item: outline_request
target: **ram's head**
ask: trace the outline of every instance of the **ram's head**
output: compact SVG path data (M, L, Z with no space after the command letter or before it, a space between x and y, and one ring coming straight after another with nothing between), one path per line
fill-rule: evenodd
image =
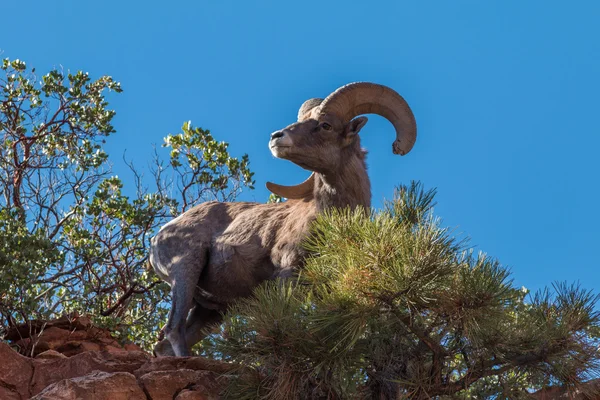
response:
M412 148L416 139L416 124L413 114L405 100L393 90L385 86L366 82L360 82L346 85L336 90L324 99L311 99L302 104L298 114L298 121L279 131L272 133L269 143L269 148L275 157L289 160L310 171L326 174L344 167L344 159L352 154L361 155L359 132L368 120L363 114L377 114L386 118L395 126L396 138L392 145L393 154L406 155ZM312 191L314 174L309 179L299 185L293 186L283 186L267 182L267 188L272 192L286 198L302 198Z

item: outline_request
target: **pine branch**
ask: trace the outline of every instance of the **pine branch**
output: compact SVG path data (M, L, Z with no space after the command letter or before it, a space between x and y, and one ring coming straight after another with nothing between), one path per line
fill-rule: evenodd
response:
M587 400L595 398L600 394L600 378L598 378L579 384L577 388L563 385L557 386L551 386L537 391L531 394L531 398L534 400L567 400L565 399L574 400Z

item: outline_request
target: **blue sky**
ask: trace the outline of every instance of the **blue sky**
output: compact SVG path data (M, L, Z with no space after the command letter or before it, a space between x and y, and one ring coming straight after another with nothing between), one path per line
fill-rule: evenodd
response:
M360 134L368 151L374 206L391 197L396 184L418 180L438 190L436 213L450 226L471 237L472 244L511 267L517 284L536 289L558 281L580 281L585 288L600 288L598 187L600 138L598 125L600 82L600 3L596 1L380 1L374 2L324 1L196 1L146 2L144 6L125 1L86 2L65 0L58 2L30 2L26 7L15 1L2 5L1 57L20 58L43 73L54 67L88 71L92 77L109 74L122 83L125 93L111 98L117 133L107 142L118 175L127 176L120 160L124 151L140 167L151 159L152 144L160 144L167 133L176 133L186 119L210 131L220 140L228 141L233 155L249 154L258 189L243 194L242 199L264 202L269 195L263 185L268 180L288 185L302 181L309 173L290 163L272 158L267 147L269 133L294 122L299 105L308 98L325 96L337 87L353 81L371 81L391 86L406 98L415 114L419 128L417 143L409 156L392 156L393 127L381 117L373 116Z

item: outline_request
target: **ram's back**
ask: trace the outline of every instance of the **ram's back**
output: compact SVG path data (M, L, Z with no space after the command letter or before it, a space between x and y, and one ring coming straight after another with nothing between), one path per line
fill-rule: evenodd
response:
M200 204L167 223L151 241L150 262L161 278L169 282L170 271L173 266L185 260L189 268L203 268L195 265L194 260L201 260L205 254L208 260L201 278L201 285L209 291L229 281L228 277L237 277L236 281L247 282L253 284L278 273L279 268L289 269L300 261L302 251L298 243L306 236L309 225L315 214L314 207L311 201L291 200L285 203L267 204L245 202L233 203L209 202Z

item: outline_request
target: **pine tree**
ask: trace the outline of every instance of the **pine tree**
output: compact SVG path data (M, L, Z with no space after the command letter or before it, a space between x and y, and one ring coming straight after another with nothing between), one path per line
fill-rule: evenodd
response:
M595 308L597 296L575 285L555 284L552 289L531 295L513 284L508 270L493 258L470 249L466 240L458 240L433 214L435 190L425 191L419 183L399 187L394 199L380 211L334 210L318 218L305 245L311 255L297 280L269 282L258 288L253 297L240 302L231 309L210 353L240 365L240 370L229 386L229 397L239 399L417 399L530 398L530 393L540 388L560 385L572 390L594 377L598 367L598 339L599 315Z

